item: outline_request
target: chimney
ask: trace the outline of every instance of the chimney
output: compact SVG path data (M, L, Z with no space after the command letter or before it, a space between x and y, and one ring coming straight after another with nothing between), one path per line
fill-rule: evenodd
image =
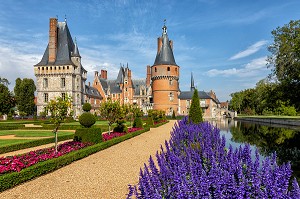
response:
M106 79L107 79L107 71L105 70L101 70L101 78Z
M54 63L56 61L57 45L57 29L58 31L57 24L57 18L50 18L50 22L49 35L49 63Z
M147 65L147 71L146 82L146 86L149 87L150 86L151 74L151 70L150 65Z
M172 51L173 49L173 41L171 40L170 39L169 43L171 47Z
M131 71L132 70L128 69L128 79L131 80Z
M157 48L157 52L158 54L162 46L162 37L158 37L160 38L157 38L157 46L158 44Z

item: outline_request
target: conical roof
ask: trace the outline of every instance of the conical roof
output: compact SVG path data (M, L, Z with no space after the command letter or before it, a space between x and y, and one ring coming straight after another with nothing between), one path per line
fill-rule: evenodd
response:
M175 59L173 53L167 33L167 27L164 25L162 29L163 29L163 33L161 39L162 37L162 46L156 56L156 58L154 64L155 65L177 65L175 61Z

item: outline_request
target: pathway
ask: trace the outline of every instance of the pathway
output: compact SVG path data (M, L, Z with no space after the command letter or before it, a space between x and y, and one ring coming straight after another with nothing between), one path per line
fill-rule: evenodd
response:
M154 128L147 132L128 140L96 153L53 172L30 181L9 190L0 193L0 198L16 199L17 198L37 198L41 199L45 198L89 198L112 199L120 199L125 198L128 191L128 184L137 184L139 177L139 170L148 160L150 155L155 156L157 150L160 150L160 145L163 145L165 140L169 140L171 131L175 121L170 122L157 128Z

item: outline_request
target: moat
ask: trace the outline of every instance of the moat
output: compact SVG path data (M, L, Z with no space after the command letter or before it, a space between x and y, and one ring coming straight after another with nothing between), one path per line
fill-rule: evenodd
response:
M224 135L226 139L226 145L229 146L230 144L234 147L239 147L241 144L248 143L251 145L251 149L253 153L257 148L261 156L262 159L267 156L276 151L278 162L279 164L290 161L293 169L293 173L298 179L298 183L300 180L300 127L284 126L275 125L269 126L266 124L258 123L254 123L237 121L230 119L224 119L216 121L210 121L220 129L220 135L223 136Z

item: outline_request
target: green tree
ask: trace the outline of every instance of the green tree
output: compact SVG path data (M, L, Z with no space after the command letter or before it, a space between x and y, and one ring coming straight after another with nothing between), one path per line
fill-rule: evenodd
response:
M8 87L3 84L0 84L0 115L4 114L8 114L13 107L15 106L15 100L12 94L9 90Z
M189 122L192 122L196 124L197 123L203 122L202 112L202 108L201 110L198 94L197 88L196 90L195 88L194 93L192 99L192 101L189 113Z
M243 99L244 97L242 92L241 91L239 92L231 93L230 95L231 97L229 108L230 109L237 111L239 113L241 113L242 109L242 105Z
M282 27L278 27L271 32L274 39L274 43L267 48L271 54L267 59L268 65L272 70L271 76L276 77L279 82L285 97L286 98L282 100L288 100L300 111L300 100L299 102L300 94L300 39L300 20L292 21Z
M15 97L16 99L17 107L20 112L24 112L27 115L33 115L35 106L34 101L35 96L34 95L35 90L36 92L36 87L34 82L33 79L24 78L22 81L20 78L17 78L16 80L16 84L14 88Z
M0 84L5 84L3 85L7 86L11 83L5 78L1 78L0 76Z
M72 99L68 95L63 99L62 97L58 97L49 101L46 107L46 109L49 113L50 111L50 120L54 125L55 129L54 127L53 133L55 133L55 150L57 153L57 132L62 122L63 123L69 117L73 115L72 103Z
M101 103L99 110L100 114L101 115L99 116L108 121L109 132L110 134L111 129L111 125L115 123L119 120L123 119L125 116L119 101L117 101L113 102L112 100L108 100L108 101Z

